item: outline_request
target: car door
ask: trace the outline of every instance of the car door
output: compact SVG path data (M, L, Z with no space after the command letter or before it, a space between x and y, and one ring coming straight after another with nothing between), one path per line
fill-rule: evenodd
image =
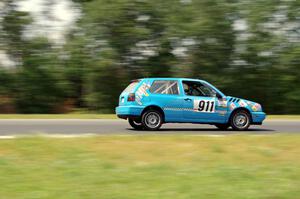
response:
M219 101L217 97L216 92L211 88L204 84L199 81L182 81L182 84L184 92L183 113L183 117L186 122L209 123L219 122L225 119L218 113L221 108L219 105Z
M159 80L154 80L150 87L151 99L151 103L152 105L156 105L162 108L164 112L165 116L165 121L168 122L178 122L183 119L182 118L182 109L183 103L181 94L179 88L179 82L176 80L171 80L157 79Z

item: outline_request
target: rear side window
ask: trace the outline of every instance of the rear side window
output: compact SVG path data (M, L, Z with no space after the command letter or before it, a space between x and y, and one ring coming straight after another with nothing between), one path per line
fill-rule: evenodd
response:
M132 93L134 89L135 89L139 82L133 82L127 86L123 92L124 93Z
M155 80L157 81L154 81L150 88L150 92L156 94L164 94L177 95L179 94L178 83L177 81L159 80Z

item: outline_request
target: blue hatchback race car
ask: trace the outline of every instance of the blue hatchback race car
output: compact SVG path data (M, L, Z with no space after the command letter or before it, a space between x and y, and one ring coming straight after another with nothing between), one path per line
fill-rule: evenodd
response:
M206 81L196 79L178 78L146 78L132 81L128 86L121 94L119 98L119 105L116 109L116 113L119 118L128 119L130 125L135 129L158 130L163 123L189 123L210 124L214 125L220 129L224 130L230 127L235 130L247 130L251 124L261 125L266 116L260 104L247 100L224 95L221 91Z

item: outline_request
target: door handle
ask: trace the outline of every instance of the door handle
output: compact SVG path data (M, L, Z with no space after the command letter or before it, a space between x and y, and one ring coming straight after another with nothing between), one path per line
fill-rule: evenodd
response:
M186 98L183 100L188 101L193 101L189 98Z

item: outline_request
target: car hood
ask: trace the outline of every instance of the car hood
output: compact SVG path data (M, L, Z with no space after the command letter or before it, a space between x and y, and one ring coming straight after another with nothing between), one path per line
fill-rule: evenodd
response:
M248 109L252 111L262 111L262 108L260 104L252 101L240 98L230 96L226 96L226 100L228 105L231 110L235 109L239 107L243 107Z

